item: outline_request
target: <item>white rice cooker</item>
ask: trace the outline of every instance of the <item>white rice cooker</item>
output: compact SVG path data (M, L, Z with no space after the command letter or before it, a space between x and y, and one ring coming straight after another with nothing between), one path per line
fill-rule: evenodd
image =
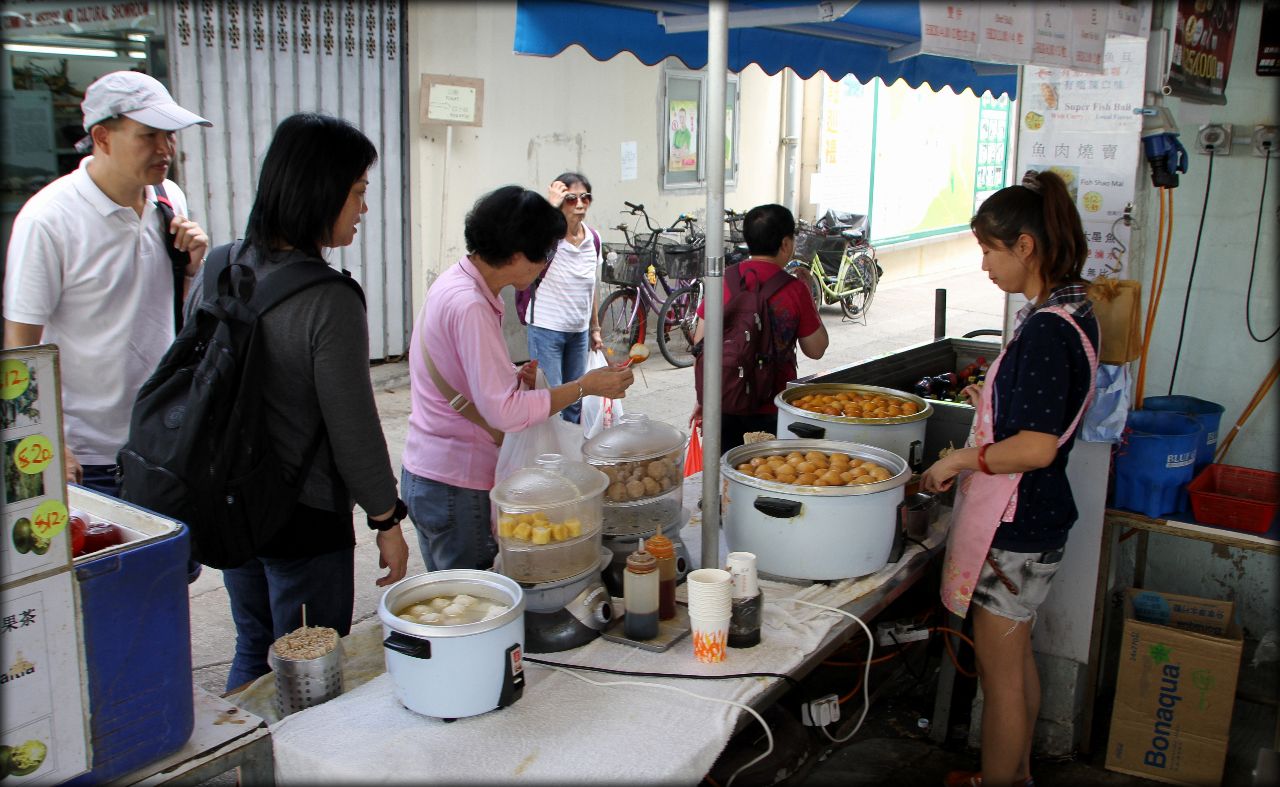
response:
M926 422L933 412L933 407L927 400L906 392L875 386L852 384L826 383L791 386L780 393L774 399L778 410L777 437L844 441L870 445L890 451L903 458L912 469L918 471L923 469ZM900 398L914 403L918 409L914 414L883 418L866 418L821 414L802 409L791 403L809 394L833 395L842 393L855 393Z
M493 572L465 569L452 569L419 574L394 583L383 595L377 611L383 625L385 661L398 699L406 708L424 715L450 720L480 714L510 705L521 697L525 680L523 670L525 594L517 581ZM508 610L488 620L454 625L434 625L412 622L398 617L400 610L435 597L463 594L509 606Z
M728 451L720 460L723 480L723 526L729 550L755 553L758 570L777 577L810 580L834 580L863 576L880 570L889 560L899 528L898 506L904 500L904 487L912 475L904 460L894 453L868 445L824 440L776 440L748 444ZM804 486L760 479L736 469L755 458L797 451L837 452L881 465L890 472L888 480L847 486Z

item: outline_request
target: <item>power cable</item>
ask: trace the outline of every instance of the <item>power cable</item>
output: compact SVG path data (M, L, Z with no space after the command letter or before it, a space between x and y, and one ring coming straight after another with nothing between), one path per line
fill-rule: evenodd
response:
M1263 180L1258 212L1258 220L1255 235L1250 274L1246 296L1246 324L1250 338L1259 343L1264 343L1275 337L1280 331L1280 325L1266 337L1261 339L1254 333L1251 321L1251 313L1252 293L1257 261L1257 254L1265 197L1268 182L1269 164L1272 150L1268 147L1265 154Z
M1175 352L1173 359L1171 375L1168 390L1168 395L1172 395L1183 341L1190 297L1197 265L1202 235L1205 223L1211 187L1215 156L1213 148L1208 148L1209 161L1201 216L1197 232L1187 285Z

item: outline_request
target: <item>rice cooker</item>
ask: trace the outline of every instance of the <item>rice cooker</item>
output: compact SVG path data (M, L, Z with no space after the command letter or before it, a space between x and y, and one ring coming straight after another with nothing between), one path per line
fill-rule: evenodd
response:
M480 714L510 705L521 697L525 681L523 670L525 596L518 582L500 574L472 569L451 569L420 574L398 581L384 592L377 611L383 625L385 662L398 699L408 709L424 715L451 720ZM508 610L488 620L452 625L435 625L413 622L397 617L400 611L417 602L458 593L510 606Z
M890 451L905 459L909 467L916 471L923 469L926 421L933 413L933 406L924 399L909 393L877 386L829 383L797 385L786 389L775 397L778 414L776 435L780 438L792 438L845 441L873 446ZM837 395L841 393L855 393L900 398L914 403L918 409L914 414L880 418L867 418L815 413L796 406L795 401L807 395Z
M834 580L863 576L880 570L889 560L899 528L898 509L911 473L901 456L874 446L836 441L796 439L752 443L730 450L721 458L723 525L728 549L756 553L758 571L779 577L807 580ZM759 479L736 468L750 464L753 458L793 452L837 452L885 467L890 476L883 481L845 486L809 486Z

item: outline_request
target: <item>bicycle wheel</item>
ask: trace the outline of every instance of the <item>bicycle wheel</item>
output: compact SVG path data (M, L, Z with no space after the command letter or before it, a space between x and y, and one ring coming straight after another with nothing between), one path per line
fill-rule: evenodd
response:
M841 296L840 303L844 316L850 319L860 319L864 322L876 289L879 277L879 269L871 256L864 252L858 254L849 262L840 285Z
M703 285L699 282L673 292L666 300L661 308L657 341L658 347L665 359L675 367L682 368L693 365L694 359L692 352L695 334L698 322L697 311L702 301Z
M807 285L811 298L815 305L815 309L820 312L823 302L823 294L819 283L813 274L809 264L799 259L794 259L785 266L785 270L794 276L796 270L801 268L810 269L810 276L801 280Z
M644 334L645 311L636 308L637 294L634 289L620 289L609 295L601 305L599 312L602 339L604 343L606 356L611 363L620 363L628 358L632 345L640 341Z

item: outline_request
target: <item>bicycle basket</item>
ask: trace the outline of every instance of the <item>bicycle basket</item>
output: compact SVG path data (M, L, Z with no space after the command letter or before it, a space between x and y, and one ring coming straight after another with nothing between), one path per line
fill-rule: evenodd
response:
M827 233L821 229L810 227L804 227L797 230L795 237L795 249L793 253L794 258L807 262L811 260L816 252L827 239Z
M705 242L690 244L677 242L673 239L661 238L657 247L660 267L669 278L693 279L702 277L705 269Z
M634 287L639 285L648 266L643 260L642 256L628 243L603 243L604 260L601 277L605 283L628 287Z

